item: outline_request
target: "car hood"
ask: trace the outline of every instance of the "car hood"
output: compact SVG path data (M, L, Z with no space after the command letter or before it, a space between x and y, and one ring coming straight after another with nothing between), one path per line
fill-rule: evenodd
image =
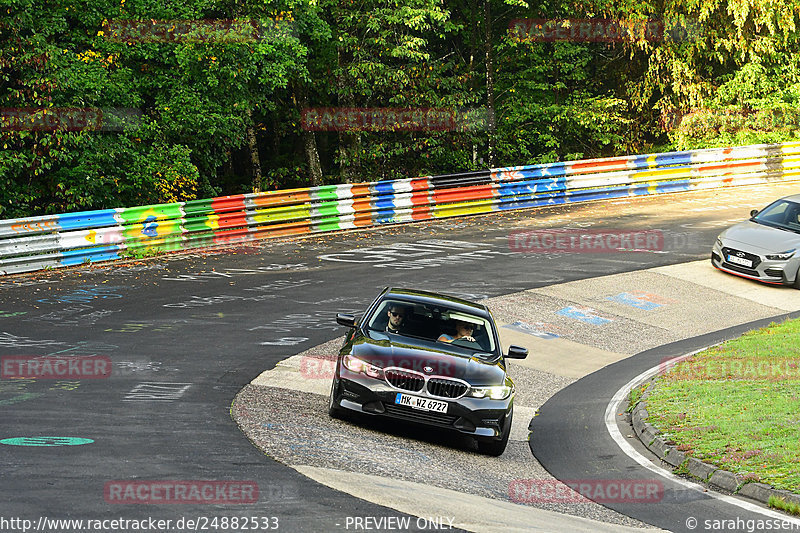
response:
M382 368L397 367L413 370L429 375L443 376L465 380L472 385L504 385L506 374L502 364L502 357L491 360L486 360L473 356L456 354L431 347L413 345L414 339L389 339L388 335L377 334L374 339L362 336L351 345L351 355Z
M749 221L744 221L733 226L719 234L725 246L733 246L737 243L746 245L745 251L754 250L764 253L777 253L800 247L800 234Z

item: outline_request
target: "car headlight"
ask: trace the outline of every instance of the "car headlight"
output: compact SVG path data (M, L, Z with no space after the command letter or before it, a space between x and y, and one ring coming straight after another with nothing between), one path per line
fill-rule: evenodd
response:
M723 246L723 243L720 237L717 237L716 242L717 245L721 247Z
M508 398L513 391L513 387L504 385L503 386L473 387L470 390L470 396L477 398L483 398L488 397L495 400L502 400Z
M787 260L793 257L795 253L796 249L792 249L787 251L776 254L772 254L764 256L769 260Z
M344 356L342 362L345 367L352 372L361 373L376 379L384 379L384 374L381 368L366 362L349 354Z

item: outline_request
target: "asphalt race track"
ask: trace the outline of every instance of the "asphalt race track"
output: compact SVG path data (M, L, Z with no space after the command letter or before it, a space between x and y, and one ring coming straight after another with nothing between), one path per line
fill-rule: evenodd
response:
M395 531L400 530L454 530L467 524L457 516L428 516L423 520L389 506L385 493L364 499L311 480L314 465L322 464L335 446L370 447L375 463L357 461L351 472L389 478L403 460L424 469L420 456L436 458L437 466L459 455L483 464L485 492L430 478L429 485L508 502L510 497L491 484L492 461L509 461L545 476L542 466L563 480L618 471L630 476L636 464L612 448L602 417L608 399L620 386L660 357L706 341L702 339L657 350L652 342L673 340L675 335L652 336L641 346L621 334L582 338L557 317L549 287L705 259L718 231L794 188L786 185L602 202L261 243L133 262L0 278L0 356L66 356L110 362L111 374L83 379L0 379L0 531L18 531L25 519L42 531L79 531L87 528L46 522L53 519L102 520L172 520L163 530ZM547 395L519 390L531 408L542 406L542 415L534 419L532 446L541 466L524 446L512 446L502 458L485 459L449 435L417 434L407 429L352 425L353 438L318 413L325 406L306 393L271 389L272 397L254 397L255 417L269 417L270 410L297 414L292 432L283 433L283 454L265 455L248 439L231 416L233 398L264 371L293 356L341 336L345 331L333 322L336 312L358 312L386 285L409 286L498 303L503 319L558 325L563 338L573 338L572 354L619 353L620 361L583 379L554 380ZM514 232L563 227L575 231L659 231L663 238L657 250L608 253L526 253L514 246ZM591 504L590 509L553 509L613 524L681 530L671 506L658 504L652 512L615 506L613 511ZM215 485L218 491L198 499L167 503L163 486L200 486ZM502 296L538 289L526 306L501 307ZM724 501L688 502L720 515L734 513ZM542 336L536 337L529 360L549 361ZM565 431L580 419L590 433ZM218 490L223 481L247 490ZM338 437L326 441L318 435L329 430ZM549 440L539 435L563 434L563 438ZM301 431L303 418L313 430ZM767 318L768 304L757 318ZM100 530L127 530L119 525Z

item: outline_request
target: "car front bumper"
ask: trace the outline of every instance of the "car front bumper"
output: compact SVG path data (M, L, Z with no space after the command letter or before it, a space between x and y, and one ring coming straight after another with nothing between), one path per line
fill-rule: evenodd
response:
M506 416L512 410L514 393L504 400L495 400L487 398L475 398L467 396L457 399L449 399L430 396L422 393L400 390L390 386L385 382L344 370L338 380L338 404L341 408L369 415L381 416L453 430L484 439L499 439L507 429ZM420 410L405 406L398 405L395 401L398 393L430 398L448 403L447 413Z
M796 256L786 260L769 260L764 255L748 251L739 243L723 242L722 246L717 241L712 248L711 261L714 267L724 272L770 284L792 285L795 281L800 265L800 257ZM752 262L751 266L738 264L731 261L731 256L738 257L741 253L741 258Z

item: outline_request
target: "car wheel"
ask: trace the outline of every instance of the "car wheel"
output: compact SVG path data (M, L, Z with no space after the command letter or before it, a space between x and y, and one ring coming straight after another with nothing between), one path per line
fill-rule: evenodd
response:
M796 275L795 280L793 284L793 287L797 289L800 289L800 269L798 269L798 271Z
M507 417L506 428L500 440L479 440L477 441L479 452L483 454L496 457L502 455L507 445L511 430L513 414L513 408Z
M344 419L344 412L339 406L336 398L336 394L338 391L338 384L336 379L333 379L330 393L328 409L328 413L331 418L340 419Z

